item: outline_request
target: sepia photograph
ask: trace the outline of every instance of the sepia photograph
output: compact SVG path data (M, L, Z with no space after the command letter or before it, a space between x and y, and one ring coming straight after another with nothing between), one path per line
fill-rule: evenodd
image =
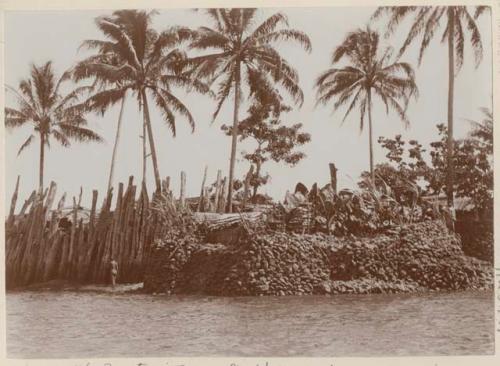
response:
M6 357L10 359L70 359L154 357L338 357L495 356L494 191L493 136L495 21L492 5L332 6L327 7L255 7L152 8L143 6L103 9L12 9L3 11L4 115L4 164Z

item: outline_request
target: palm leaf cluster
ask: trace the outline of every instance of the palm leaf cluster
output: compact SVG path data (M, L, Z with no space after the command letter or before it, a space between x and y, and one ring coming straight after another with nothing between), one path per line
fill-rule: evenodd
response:
M154 13L141 11L121 10L113 13L112 17L101 17L96 20L96 25L108 40L87 40L83 42L81 47L96 51L96 54L80 62L74 69L74 76L76 81L95 77L95 86L101 89L92 96L87 102L90 108L102 112L121 99L127 90L131 90L142 106L144 90L150 92L157 104L162 110L165 122L175 136L176 128L174 111L186 117L190 125L194 130L194 120L188 109L172 92L172 86L187 86L207 91L203 84L187 78L179 72L184 54L176 48L183 42L187 40L192 36L192 32L186 28L180 27L175 27L160 33L151 28L151 18Z
M54 73L52 63L48 62L41 66L32 65L30 78L21 80L17 90L7 85L7 91L12 93L17 100L18 108L5 107L5 126L11 128L32 125L33 131L20 147L18 154L33 143L36 138L40 138L40 176L39 181L40 189L43 189L43 159L45 147L49 147L52 138L65 147L70 146L72 140L79 141L102 141L100 136L87 127L87 121L85 117L85 106L79 102L81 95L87 91L88 87L78 87L66 94L61 93L61 85L70 78L70 73L65 73L58 78Z
M381 54L378 33L373 31L360 29L347 35L341 45L334 49L331 61L334 66L344 60L346 65L339 67L332 67L321 74L316 81L317 93L317 103L326 104L332 101L334 111L343 106L348 105L342 121L356 108L360 111L360 131L363 131L366 114L369 119L370 169L373 176L373 153L371 113L372 103L372 96L377 95L385 106L387 114L390 108L397 113L406 126L410 124L406 114L406 109L411 97L417 95L418 91L415 81L415 76L412 67L407 63L397 61L391 62L392 51L389 47Z
M105 40L87 40L83 42L82 47L95 51L95 54L80 62L74 69L74 76L76 81L90 78L94 78L94 87L98 90L87 101L88 109L103 112L122 99L127 91L131 91L144 111L144 123L147 129L154 169L157 188L160 184L153 135L149 116L148 95L152 98L161 112L164 121L175 137L176 131L176 119L178 115L185 118L193 131L195 127L194 118L187 107L174 93L174 87L181 87L207 94L210 90L205 84L196 79L187 76L183 73L185 54L177 47L194 37L194 33L186 27L172 27L162 32L155 31L151 25L153 12L129 10L118 10L109 17L96 18L96 25L105 37Z
M417 95L418 91L415 81L414 72L410 64L403 62L390 62L391 53L389 48L383 54L379 56L379 35L372 31L361 30L349 34L341 45L334 50L332 57L332 64L336 64L344 58L348 62L347 66L339 68L331 68L322 73L318 78L316 82L318 93L318 103L325 104L334 99L333 109L336 110L345 105L349 105L342 120L344 121L356 106L360 111L360 130L364 128L364 121L370 96L372 93L380 97L386 108L387 113L392 108L407 126L409 122L406 113L406 109L411 97Z
M286 16L280 13L274 14L256 27L252 27L255 21L256 9L209 9L205 11L213 23L213 28L207 27L200 27L197 31L197 38L190 44L190 48L200 51L213 50L218 52L190 58L188 61L196 78L201 77L207 79L211 85L217 82L217 97L218 103L213 117L216 118L223 104L234 90L234 86L237 81L243 80L248 87L250 96L266 102L278 102L282 99L278 87L287 91L297 104L302 104L304 97L303 93L298 84L299 79L297 71L274 49L273 43L279 41L296 41L307 51L311 51L311 42L305 33L292 29L281 29L289 26Z
M410 6L392 7L387 6L383 7L379 7L373 15L372 19L378 19L385 15L389 17L386 28L386 36L390 36L407 17L412 16L414 20L409 30L405 40L399 52L399 56L403 54L411 44L415 43L418 38L421 38L419 51L418 62L420 64L422 60L423 56L431 41L438 33L442 42L446 41L451 36L454 44L455 54L454 52L456 69L457 73L463 65L464 57L464 47L467 37L474 53L474 59L477 67L481 61L483 54L483 48L481 35L478 27L476 21L480 15L487 11L488 7L484 6L469 7L465 6Z
M232 211L232 194L239 119L239 106L242 99L241 92L242 84L249 88L248 97L264 104L281 104L282 97L280 90L286 91L296 104L302 105L304 96L299 84L299 74L276 49L273 44L278 41L295 41L307 51L311 51L311 42L305 33L289 28L286 16L278 12L257 25L256 9L249 8L245 9L233 8L231 9L206 9L206 13L212 23L212 27L200 27L196 32L196 37L189 47L203 54L187 59L187 65L193 78L207 80L208 84L216 88L217 105L213 117L213 121L217 117L225 101L234 93L234 106L233 127L229 176L228 211Z

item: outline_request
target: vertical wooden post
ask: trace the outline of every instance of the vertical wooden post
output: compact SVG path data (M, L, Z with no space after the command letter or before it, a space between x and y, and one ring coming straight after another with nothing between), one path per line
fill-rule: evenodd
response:
M180 203L180 206L183 207L185 206L185 201L186 177L186 173L183 171L181 171L181 178L180 195L179 199Z
M219 200L219 207L218 212L220 213L224 213L226 209L226 194L228 187L228 180L225 176L223 180L221 194Z
M69 250L67 260L67 266L65 269L64 275L67 277L70 275L73 269L72 267L74 252L74 245L75 237L77 226L77 217L78 207L76 199L77 198L73 196L73 201L72 222L70 235Z
M19 216L23 216L25 213L28 207L35 202L37 194L35 190L33 190L30 196L25 202L22 207L20 211Z
M247 202L249 192L250 182L252 176L253 174L254 166L253 163L250 167L248 172L245 178L244 185L244 193L242 205L240 209L240 210L244 209L245 206Z
M45 204L45 221L49 220L50 215L50 211L55 197L56 192L56 188L57 186L55 182L51 182L49 188L48 196L47 196Z
M331 186L335 194L337 194L337 173L338 169L336 167L334 163L330 163L329 166L330 170Z
M207 176L207 172L208 166L205 166L203 178L201 187L198 205L197 211L201 212L203 209L204 205L203 205L205 189L205 184Z
M216 185L214 199L214 212L218 212L219 203L219 199L221 187L221 177L222 173L221 170L218 170L217 173Z
M11 205L8 220L8 225L12 224L13 220L14 220L15 209L17 201L18 195L19 185L20 179L20 175L18 175L17 179L14 193L11 200Z

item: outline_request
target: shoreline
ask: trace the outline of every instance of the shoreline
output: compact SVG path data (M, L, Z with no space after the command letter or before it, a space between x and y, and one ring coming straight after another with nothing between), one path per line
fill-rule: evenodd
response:
M325 297L348 296L379 295L414 296L433 294L483 293L491 292L494 295L494 288L447 290L423 290L417 291L395 292L390 293L386 292L373 292L369 293L351 292L323 294L287 295L282 296L278 295L242 295L238 296L224 295L209 295L202 293L176 293L172 294L164 293L150 293L143 290L143 283L136 283L118 284L113 289L111 285L97 284L81 284L57 280L38 284L10 289L6 291L6 295L22 293L55 292L81 293L119 295L129 294L134 295L148 295L156 297L199 297L222 298L258 298L263 297L267 298L282 297Z

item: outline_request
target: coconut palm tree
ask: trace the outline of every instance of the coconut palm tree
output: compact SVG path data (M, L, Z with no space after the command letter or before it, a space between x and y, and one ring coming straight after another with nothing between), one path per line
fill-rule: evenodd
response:
M378 96L385 106L387 114L390 108L397 113L405 125L410 125L405 111L411 96L416 96L418 91L414 78L414 71L408 63L400 62L391 62L391 49L387 48L382 54L379 49L379 35L372 30L359 30L349 33L341 45L335 48L332 57L332 66L345 59L348 63L343 67L334 67L327 70L320 75L316 81L317 93L317 104L326 104L334 100L333 107L334 111L344 105L348 105L342 121L357 107L360 112L360 132L364 127L364 121L366 114L368 118L370 167L371 178L374 182L372 110L372 101L374 96Z
M176 130L176 115L184 116L194 132L195 122L188 108L174 95L172 87L181 87L203 93L209 93L209 87L199 81L187 77L182 71L185 54L177 49L181 43L192 38L193 33L189 29L181 27L173 27L160 33L151 28L152 16L157 13L134 10L118 10L109 17L96 18L96 23L101 32L106 36L107 40L88 40L83 42L82 46L97 51L96 59L83 63L81 68L75 72L76 80L92 77L99 79L105 87L100 89L87 100L88 107L95 110L105 110L118 101L122 100L126 92L130 90L137 99L139 106L142 110L144 127L149 143L157 190L161 190L161 182L153 133L151 125L148 96L152 98L162 114L163 119L175 138ZM99 59L104 54L115 56L120 61L115 66Z
M96 73L94 77L95 79L91 92L106 90L106 88L113 87L123 92L120 100L116 100L112 99L106 109L101 106L97 111L103 116L109 107L116 102L120 101L120 109L117 124L115 138L113 146L108 182L108 191L112 188L117 152L123 116L123 112L126 99L126 90L121 89L121 81L118 80L113 83L109 81L99 73ZM97 63L108 64L112 66L118 67L124 63L124 61L120 61L119 55L111 52L107 52L101 51L77 63L77 64L72 71L73 76L77 80L83 76L88 77L88 66ZM143 181L145 178L145 174L143 174ZM94 103L91 107L95 107ZM145 163L143 168L145 170Z
M487 6L474 6L474 15L470 12L472 8L464 6L412 6L390 7L379 7L371 18L376 19L385 15L389 15L386 36L394 32L398 25L411 15L414 19L405 41L399 52L401 55L420 36L422 36L418 60L420 64L426 49L437 32L445 26L441 38L442 42L447 41L448 51L448 101L447 112L448 116L447 165L447 177L446 181L448 206L453 207L454 176L453 158L454 92L454 80L463 65L464 55L464 48L467 32L473 49L476 68L482 60L483 49L480 31L476 23L477 18L487 10Z
M189 45L192 49L204 52L211 50L208 54L190 58L187 64L192 67L192 74L196 77L203 77L209 80L209 84L217 83L217 106L213 116L214 121L226 99L234 92L233 124L229 173L228 205L227 210L232 213L232 198L235 162L237 143L240 104L242 100L242 86L247 86L249 90L249 96L266 102L279 101L281 97L278 88L284 88L293 99L295 103L302 105L303 101L303 94L298 84L298 74L273 46L275 41L296 41L307 51L311 51L311 42L305 33L289 28L286 16L278 12L271 16L257 26L253 26L257 20L257 9L248 8L244 9L232 8L234 9L209 9L205 10L214 28L200 27L197 31L197 38Z
M78 87L66 94L62 94L60 90L61 84L70 78L70 73L66 72L58 79L54 73L51 61L40 66L32 65L30 78L21 80L17 89L7 86L7 91L13 94L17 99L18 109L5 107L5 125L9 128L22 127L31 123L33 130L18 150L18 155L25 149L32 144L37 136L40 140L39 175L39 191L43 191L45 155L45 148L50 146L51 137L65 147L70 147L71 140L80 141L101 141L101 137L87 127L87 122L84 115L85 108L78 100L82 93L86 91L88 87Z

